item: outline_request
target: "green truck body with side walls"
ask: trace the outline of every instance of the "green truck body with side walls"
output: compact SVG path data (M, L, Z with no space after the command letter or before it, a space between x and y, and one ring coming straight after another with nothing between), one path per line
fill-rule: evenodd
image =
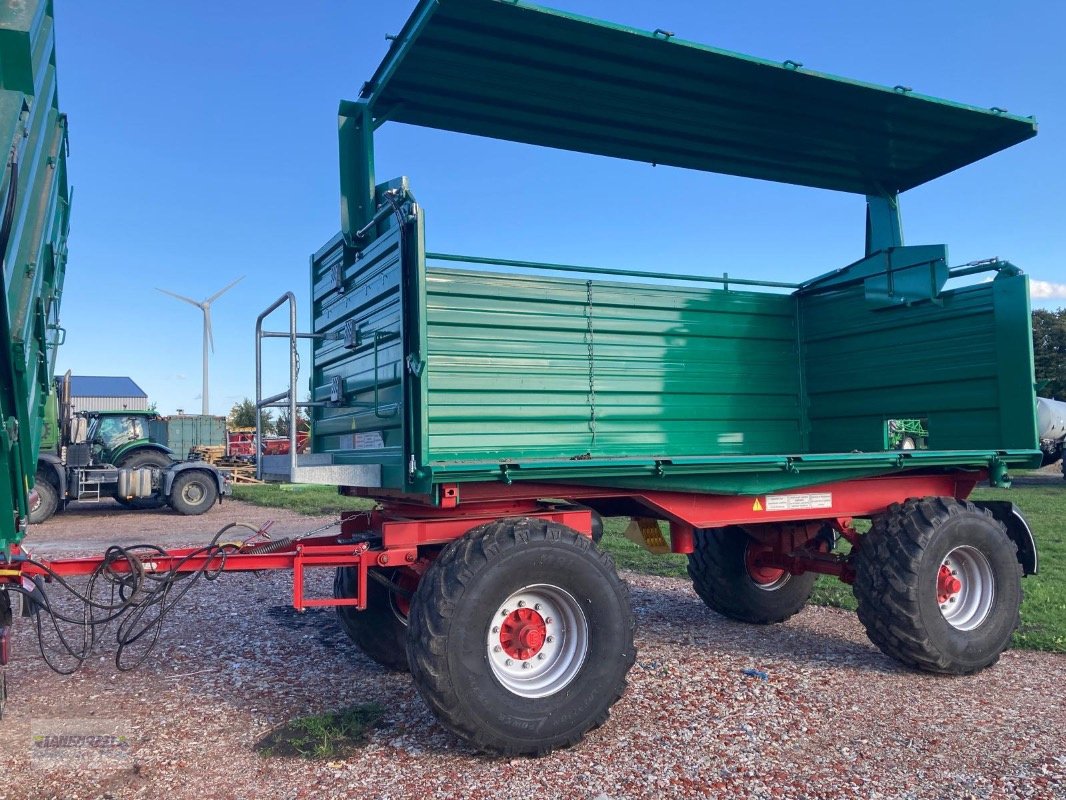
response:
M58 320L66 262L71 195L67 174L67 118L59 111L54 50L54 23L51 0L32 0L0 6L0 144L3 148L3 171L0 183L0 253L3 259L4 302L0 320L5 342L0 361L0 551L22 538L28 515L29 492L32 488L58 345L64 336Z

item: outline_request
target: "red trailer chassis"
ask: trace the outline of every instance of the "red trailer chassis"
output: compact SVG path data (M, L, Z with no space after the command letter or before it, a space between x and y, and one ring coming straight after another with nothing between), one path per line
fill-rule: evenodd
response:
M656 520L641 527L645 543L687 555L695 592L715 611L744 622L783 622L805 605L816 574L829 574L854 585L860 617L874 643L898 661L934 671L967 674L994 663L1017 625L1021 575L1036 572L1036 547L1025 521L1010 503L964 503L984 472L959 471L867 478L758 495L718 495L537 483L481 483L442 485L436 507L409 496L376 494L377 509L342 514L337 533L313 532L273 541L262 528L242 540L223 540L235 526L226 526L208 545L172 550L116 547L96 556L39 560L18 546L0 567L0 631L0 666L7 661L11 615L10 590L27 595L40 627L42 613L69 624L78 620L56 614L44 588L57 582L93 609L92 630L123 613L133 622L119 629L116 663L122 670L122 651L157 626L188 589L171 589L183 575L193 579L225 572L293 571L292 602L296 610L335 605L341 627L368 656L390 669L408 669L431 708L461 707L465 716L438 715L444 725L489 752L538 754L577 741L621 695L634 655L632 614L624 586L607 557L589 543L602 529L602 515ZM336 568L333 597L309 596L305 575L315 568ZM92 605L93 588L101 578L126 599L117 606ZM885 596L894 589L885 568L917 575L905 597ZM870 533L861 534L851 525L854 518L874 518ZM834 552L838 537L852 544L848 554ZM86 575L84 594L66 579ZM78 664L89 652L67 648ZM664 539L657 522L667 521L670 531ZM595 707L566 698L590 698ZM911 626L917 635L899 638Z
M796 491L740 496L651 491L638 492L598 487L537 483L477 483L442 486L439 508L405 501L403 497L385 498L378 510L342 513L340 533L273 542L258 540L231 543L226 553L196 555L201 548L176 549L144 560L147 573L194 572L204 569L237 572L285 570L293 571L293 605L299 612L311 607L345 605L365 609L367 569L410 566L426 556L419 550L447 544L480 525L508 517L534 517L562 524L587 536L593 535L592 507L668 521L671 551L682 554L693 553L695 530L741 526L767 546L758 563L797 574L807 571L835 575L849 583L852 577L845 558L803 549L827 523L856 547L860 539L851 526L851 519L877 515L893 504L908 498L934 496L965 499L985 473L952 473L879 477L827 484ZM25 550L15 547L10 561L0 565L0 587L34 577L89 575L99 567L104 555L32 561ZM356 567L359 571L359 593L357 598L309 598L304 591L306 568ZM118 562L116 570L129 568ZM570 502L589 505L575 508Z

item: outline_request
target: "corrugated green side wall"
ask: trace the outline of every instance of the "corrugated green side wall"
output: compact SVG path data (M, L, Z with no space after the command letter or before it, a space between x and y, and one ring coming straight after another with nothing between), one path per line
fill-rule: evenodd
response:
M66 164L67 120L58 107L52 3L45 0L27 0L23 2L0 3L0 233L5 293L0 322L4 343L0 357L0 485L0 551L23 537L16 521L27 515L27 492L33 482L59 339L59 310L66 264L70 203Z
M783 295L509 275L436 268L427 271L429 462L500 457L578 459L584 456L662 456L798 452L803 450L794 300Z
M885 425L888 418L927 418L930 450L1033 449L1036 439L1034 400L1032 389L1032 349L1026 276L1000 274L994 281L943 293L935 304L928 302L909 307L878 309L864 302L863 286L800 299L811 452L877 451L885 449Z

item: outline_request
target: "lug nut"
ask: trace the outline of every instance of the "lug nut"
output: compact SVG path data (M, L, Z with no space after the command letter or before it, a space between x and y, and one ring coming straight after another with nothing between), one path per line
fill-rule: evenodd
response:
M549 644L554 642L554 637L552 636L547 636L545 640L545 642Z
M522 668L524 669L528 669L531 667L531 663L525 660L522 664Z
M540 603L536 603L534 606L534 610L539 611L542 609L542 605Z
M519 608L521 608L525 606L525 601L520 600L517 604Z
M501 610L501 616L506 618L509 614L509 609L505 608Z
M954 597L949 598L949 600L950 603L954 603L956 602L956 598Z
M546 657L547 656L543 653L541 653L537 655L538 660L544 660Z
M549 617L546 617L544 621L546 625L550 625L553 624L553 618Z
M497 645L493 647L493 652L495 653L499 653L502 649L500 645Z
M499 632L499 626L494 626L492 629L492 633L494 633L494 634Z
M506 659L505 662L505 666L509 666L507 667L513 666L513 660L511 659Z

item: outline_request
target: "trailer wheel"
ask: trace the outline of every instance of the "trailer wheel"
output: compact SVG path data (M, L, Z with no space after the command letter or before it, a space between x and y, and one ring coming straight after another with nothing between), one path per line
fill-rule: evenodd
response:
M142 450L131 454L122 460L117 466L126 469L135 469L149 467L162 471L167 469L174 461L165 454L156 450ZM161 508L166 504L164 499L160 496L128 499L119 497L114 498L124 507L132 509L147 510Z
M409 670L406 646L410 602L375 579L369 579L367 589L367 608L361 612L350 606L336 606L339 625L352 641L372 660L389 670L404 671ZM334 584L334 598L354 598L358 591L358 569L340 566L336 572ZM414 591L419 579L413 571L402 568L389 571L388 578L402 591Z
M854 560L856 575L853 589L858 602L858 615L872 641L889 656L917 669L948 674L970 674L995 664L1020 622L1022 568L1017 559L1017 549L1003 526L988 510L950 498L930 497L891 506L864 537Z
M57 511L59 502L58 491L49 478L43 472L37 472L35 481L36 500L30 503L28 517L30 524L39 524L51 518Z
M634 660L634 624L626 586L618 577L612 560L587 537L568 527L536 518L516 518L483 525L447 546L426 572L413 598L407 641L408 660L417 689L445 727L484 752L509 755L536 755L578 743L587 731L602 724L626 687L625 677Z
M696 592L709 608L732 619L753 624L769 624L783 622L802 610L808 600L817 577L815 573L791 574L784 570L759 565L756 558L760 543L740 528L730 527L720 530L697 531L694 552L688 556L688 572Z
M207 511L214 505L218 498L218 490L213 476L205 471L194 469L182 472L173 481L171 492L168 502L174 510L183 515L200 515Z

